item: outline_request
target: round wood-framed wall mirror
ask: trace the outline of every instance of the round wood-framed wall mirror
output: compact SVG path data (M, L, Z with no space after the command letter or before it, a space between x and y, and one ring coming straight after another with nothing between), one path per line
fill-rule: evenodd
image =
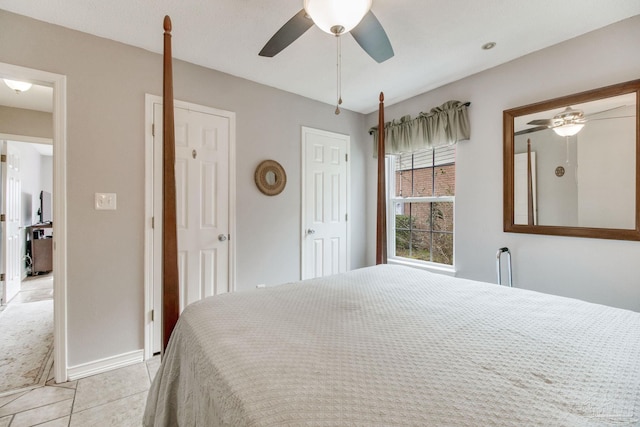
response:
M255 171L255 181L258 188L264 195L273 196L280 194L285 188L287 179L285 170L276 160L263 160L257 167Z

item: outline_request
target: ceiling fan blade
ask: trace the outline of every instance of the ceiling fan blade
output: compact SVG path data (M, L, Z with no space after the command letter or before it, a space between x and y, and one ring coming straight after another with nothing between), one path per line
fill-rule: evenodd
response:
M527 123L529 125L547 126L550 127L554 125L553 120L551 119L539 119L537 120L533 120Z
M593 119L592 117L597 116L601 114L610 112L619 109L624 108L629 106L627 105L621 105L599 111L591 113L585 116L585 119L592 120L601 120L601 118L597 118ZM608 118L609 117L605 117L604 119Z
M607 117L597 118L593 118L585 119L585 122L589 121L595 121L608 120L626 118L633 118L636 116L634 115L626 115L624 116Z
M383 62L394 56L394 52L386 33L378 20L370 10L358 25L353 29L350 32L356 41L373 59L379 63Z
M272 57L276 55L291 44L309 29L313 25L313 21L307 16L305 10L303 9L295 15L280 28L265 45L259 53L260 56L268 57Z
M525 129L515 132L514 133L515 136L527 134L536 132L544 130L548 130L550 128L547 126L537 126L537 127L526 129Z

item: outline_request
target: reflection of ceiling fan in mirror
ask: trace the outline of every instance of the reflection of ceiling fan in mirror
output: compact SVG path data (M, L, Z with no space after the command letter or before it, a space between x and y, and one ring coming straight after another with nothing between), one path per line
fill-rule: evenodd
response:
M602 115L605 113L610 113L616 110L631 106L626 101L625 103L616 105L609 108L598 108L597 111L593 111L588 114L584 114L583 110L567 107L562 111L549 119L537 119L529 121L525 124L536 126L532 128L521 129L515 132L514 135L521 135L551 129L559 135L564 137L576 135L583 127L588 122L603 120L630 118L635 116L623 113L614 116L610 114Z
M566 109L549 119L543 119L533 120L527 123L529 125L534 125L539 126L543 129L546 128L553 129L558 135L567 137L575 135L580 131L587 121L584 115L583 111L574 109L570 107L566 107ZM530 131L534 131L532 128Z
M259 53L260 56L271 57L276 55L300 37L314 24L327 33L339 36L349 32L366 53L379 63L383 62L394 56L393 49L383 28L378 20L370 9L372 0L327 1L317 0L304 0L304 8L283 25L271 38Z

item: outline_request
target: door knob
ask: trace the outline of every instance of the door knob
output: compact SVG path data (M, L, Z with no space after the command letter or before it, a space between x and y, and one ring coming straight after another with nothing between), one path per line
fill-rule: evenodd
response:
M316 231L313 229L309 228L307 231L307 234L315 234Z
M221 242L223 242L227 240L227 236L224 234L219 234L218 236L218 240Z

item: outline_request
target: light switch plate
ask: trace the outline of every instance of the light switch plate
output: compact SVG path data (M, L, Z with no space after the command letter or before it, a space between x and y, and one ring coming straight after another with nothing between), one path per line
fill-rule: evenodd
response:
M116 210L116 204L117 198L116 193L95 193L95 210Z

